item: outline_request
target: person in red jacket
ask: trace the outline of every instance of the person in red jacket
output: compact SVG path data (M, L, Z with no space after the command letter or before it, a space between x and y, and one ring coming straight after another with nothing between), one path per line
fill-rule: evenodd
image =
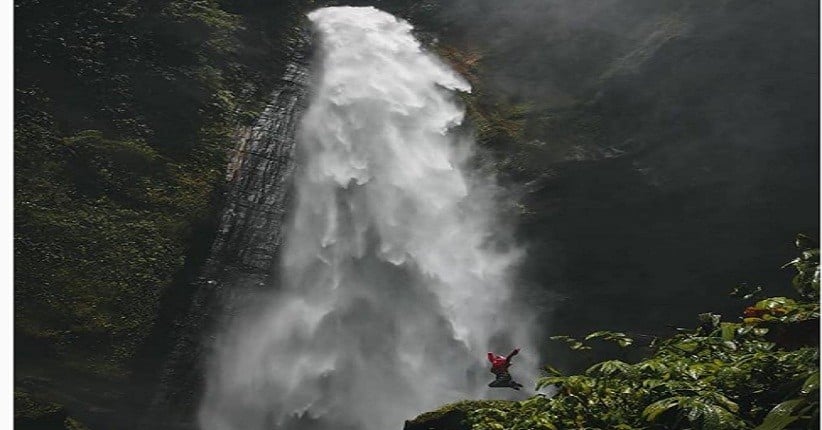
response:
M508 387L519 390L522 385L514 381L507 369L511 366L511 358L519 353L519 348L512 351L506 358L488 351L487 357L492 366L490 370L497 378L487 386L491 387Z

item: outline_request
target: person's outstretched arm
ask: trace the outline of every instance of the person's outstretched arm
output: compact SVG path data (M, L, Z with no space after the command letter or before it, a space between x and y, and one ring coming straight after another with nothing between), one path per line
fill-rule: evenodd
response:
M511 358L519 353L519 348L515 348L506 358L506 362L510 362Z

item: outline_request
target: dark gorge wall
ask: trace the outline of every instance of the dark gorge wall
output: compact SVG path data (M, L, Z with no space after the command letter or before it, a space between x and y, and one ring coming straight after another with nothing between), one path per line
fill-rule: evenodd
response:
M174 326L178 329L172 334L175 345L163 372L162 382L149 410L150 419L144 422L146 427L160 428L172 422L190 425L203 389L208 360L211 356L211 342L221 327L229 323L233 315L254 302L255 291L264 291L276 284L277 260L283 239L283 229L291 199L291 181L294 168L295 133L308 91L308 62L310 43L307 32L299 32L288 40L285 56L285 72L273 93L270 102L253 126L239 130L235 147L228 165L228 190L215 241L200 275L192 286L195 290L191 307L176 319Z
M456 0L413 2L383 0L359 2L385 8L410 19L427 37L429 48L441 55L472 81L473 93L465 98L471 124L476 131L484 162L494 164L502 180L521 196L520 236L530 252L521 272L520 289L541 312L545 334L580 334L605 328L641 334L665 334L668 325L694 326L693 315L706 310L736 316L741 305L727 294L738 283L759 284L776 294L788 294L789 272L778 269L794 256L793 236L800 231L818 238L819 201L818 68L818 2L612 0L592 2L524 0L509 2ZM563 346L546 344L543 355L554 364L563 364Z
M215 263L217 249L234 264L262 273L269 269L277 239L276 214L285 210L259 193L266 187L284 190L280 175L287 176L288 142L278 145L265 137L272 127L290 128L288 121L272 119L295 106L296 95L283 88L283 82L301 80L297 65L306 1L226 1L184 2L172 1L55 2L19 0L15 4L15 396L16 416L25 421L50 420L68 425L67 413L93 428L136 428L162 413L150 405L168 398L177 403L166 405L183 415L192 410L198 383L195 371L179 372L180 363L202 366L192 358L201 348L191 321L211 322L223 302L211 299L212 281L225 279ZM264 205L272 211L261 224L251 212ZM278 87L282 112L266 108ZM196 350L187 355L179 352L185 342ZM160 383L171 380L178 386L174 391ZM202 310L202 315L190 316L190 307ZM232 159L231 176L226 179L226 166Z
M546 325L553 332L581 334L601 327L650 334L667 324L694 326L691 315L706 310L733 316L741 305L727 294L738 283L760 284L775 294L787 294L789 273L778 269L793 256L793 236L800 231L818 237L819 202L818 67L818 4L814 2L777 3L728 1L710 5L693 5L661 20L641 43L615 58L604 70L581 103L549 109L529 119L534 128L523 133L548 147L558 144L569 145L559 160L545 163L530 186L523 228L524 237L533 237L530 263L523 276L562 295Z

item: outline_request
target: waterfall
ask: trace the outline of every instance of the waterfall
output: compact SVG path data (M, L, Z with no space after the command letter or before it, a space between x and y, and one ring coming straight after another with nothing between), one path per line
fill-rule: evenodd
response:
M471 91L468 83L418 44L407 22L373 8L331 7L309 13L319 39L313 94L298 131L298 169L295 174L295 204L286 230L278 285L259 294L219 337L198 419L203 430L302 428L398 429L404 420L447 402L467 398L504 398L518 393L507 389L490 389L485 353L494 348L524 347L512 373L527 386L532 386L536 359L530 341L528 316L517 308L512 296L511 271L523 253L507 240L505 224L497 215L493 181L471 173L467 166L473 143L454 132L465 114L456 101L455 91Z

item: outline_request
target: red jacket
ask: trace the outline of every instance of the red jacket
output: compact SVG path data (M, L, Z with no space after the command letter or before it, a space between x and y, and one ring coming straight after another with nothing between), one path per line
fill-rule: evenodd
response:
M500 356L495 354L491 352L488 352L487 357L489 361L492 365L491 372L495 374L506 373L511 364L510 362L512 357L519 353L519 349L517 348L512 351L507 357Z

